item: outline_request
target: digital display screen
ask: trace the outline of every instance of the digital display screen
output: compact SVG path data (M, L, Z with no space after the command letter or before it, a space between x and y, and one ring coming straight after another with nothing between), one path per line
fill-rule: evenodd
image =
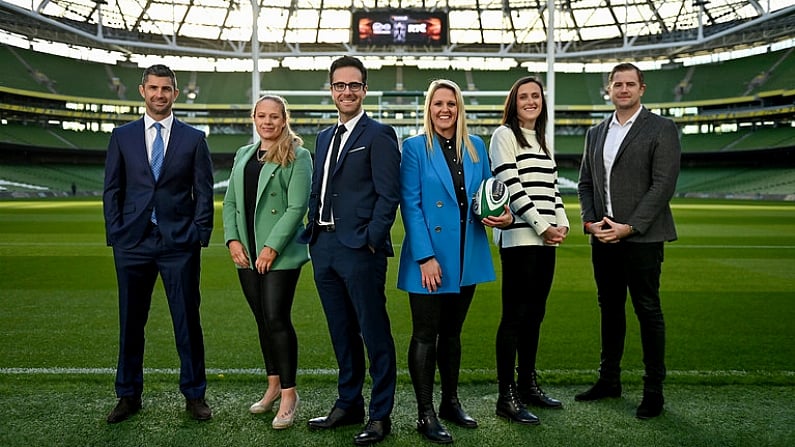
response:
M441 12L403 11L384 10L382 11L357 11L353 13L352 35L354 44L386 45L426 45L440 46L448 44L448 30L447 13Z

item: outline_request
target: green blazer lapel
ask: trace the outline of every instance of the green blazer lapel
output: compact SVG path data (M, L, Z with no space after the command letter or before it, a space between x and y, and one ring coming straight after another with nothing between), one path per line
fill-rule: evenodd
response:
M266 162L262 167L260 171L258 184L257 195L257 201L256 203L258 208L261 199L264 192L267 188L270 181L276 176L276 172L280 165L276 163Z
M242 192L244 187L244 178L245 166L251 158L256 152L260 145L260 141L247 146L245 146L238 150L238 154L235 160L235 164L237 168L234 172L234 174L230 181L234 183L235 190ZM237 198L238 206L243 207L243 195L241 194Z

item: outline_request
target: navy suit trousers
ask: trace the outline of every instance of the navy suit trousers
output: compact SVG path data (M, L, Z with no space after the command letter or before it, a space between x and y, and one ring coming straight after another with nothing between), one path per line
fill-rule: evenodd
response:
M387 264L386 253L380 250L373 254L367 247L352 249L340 243L335 232L320 232L315 243L310 246L316 285L327 320L331 338L339 368L338 387L338 401L334 404L341 409L359 411L364 405L362 390L365 379L365 345L369 361L372 387L369 415L371 420L381 420L390 415L394 405L394 395L396 383L396 356L386 304L385 285Z
M205 357L199 309L200 303L200 247L198 243L193 248L177 249L164 246L158 227L152 226L139 245L132 249L113 248L119 291L120 347L115 386L117 397L139 397L143 390L144 329L148 318L154 286L159 273L162 279L171 314L178 353L181 361L180 389L187 399L204 398L206 388Z

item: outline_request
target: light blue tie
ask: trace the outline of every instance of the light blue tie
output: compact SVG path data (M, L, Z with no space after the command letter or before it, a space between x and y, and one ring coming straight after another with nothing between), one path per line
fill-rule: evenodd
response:
M155 181L157 181L159 177L164 157L164 142L161 133L162 123L157 122L153 125L156 130L156 135L152 146L151 163L151 168ZM155 210L153 209L151 217L152 223L157 224L157 219Z

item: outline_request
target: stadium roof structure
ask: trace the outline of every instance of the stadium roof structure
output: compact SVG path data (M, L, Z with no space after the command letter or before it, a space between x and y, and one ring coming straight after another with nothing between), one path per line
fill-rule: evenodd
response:
M287 58L335 56L342 54L382 57L385 65L419 65L418 60L433 58L490 60L486 65L498 67L501 59L515 64L529 61L542 62L548 58L548 31L553 28L554 54L557 61L583 62L625 59L629 54L634 60L679 58L769 44L795 37L795 6L792 0L550 0L440 0L141 0L0 0L0 29L24 39L36 39L105 50L118 54L120 60L135 55L175 55L241 59L272 58L277 64ZM443 13L449 26L444 45L354 44L353 19L356 12L399 11ZM258 47L252 48L252 34L258 34ZM550 24L550 4L555 12Z

